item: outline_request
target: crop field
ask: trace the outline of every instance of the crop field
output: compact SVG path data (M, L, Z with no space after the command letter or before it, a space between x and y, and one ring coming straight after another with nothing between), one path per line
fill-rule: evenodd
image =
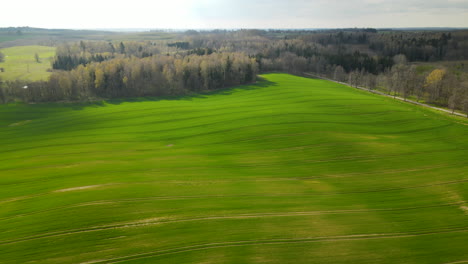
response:
M49 59L55 55L55 48L46 46L18 46L9 48L1 49L0 51L5 54L5 62L0 62L0 68L4 68L5 72L0 72L0 77L4 80L17 80L15 79L35 81L47 79L50 73L46 70L52 68ZM35 54L37 53L40 59L40 64L35 59Z
M267 74L257 83L205 94L167 99L144 98L83 104L30 104L0 105L0 263L304 263L468 263L468 121L331 82L281 74Z

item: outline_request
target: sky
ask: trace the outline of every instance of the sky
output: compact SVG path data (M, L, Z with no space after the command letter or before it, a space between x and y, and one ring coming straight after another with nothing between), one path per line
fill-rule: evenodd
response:
M362 27L383 28L414 27L468 27L468 0L309 0L164 0L125 0L79 0L75 1L53 0L5 0L0 6L0 27L23 26L50 28L94 29L99 28L145 28L164 29L259 28L341 28Z

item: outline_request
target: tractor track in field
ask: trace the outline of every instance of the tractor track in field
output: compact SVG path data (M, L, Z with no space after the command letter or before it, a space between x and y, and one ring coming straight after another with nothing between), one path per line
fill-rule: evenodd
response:
M97 129L106 129L128 127L133 127L137 125L151 124L156 125L156 124L175 123L182 121L200 119L214 117L220 114L217 110L222 110L229 109L228 105L217 109L210 109L210 111L218 112L217 114L201 115L197 116L173 119L164 119L151 121L124 126L121 125L105 126L98 127ZM251 113L255 111L275 110L278 107L271 107L271 103L270 100L268 104L253 105L254 110L246 110L223 113L221 114L227 115L246 113ZM351 115L374 115L383 114L388 112L392 112L392 110L386 110L388 111L370 112L365 112L351 113ZM136 116L140 118L149 117L153 117L155 113L151 114L146 113L144 114L138 115L131 117L120 118L119 121L134 120ZM307 114L322 115L334 115L338 116L345 115L350 115L350 113L338 113L323 112L319 113L309 113ZM73 124L77 121L68 119L59 123L60 119L55 122L62 126L68 123ZM322 101L315 99L317 100L308 99L310 100L294 101L286 103L288 104L296 104L302 102L307 103L305 102ZM49 127L50 123L39 123L35 124L35 128ZM100 114L102 119L109 116L114 116L119 112ZM167 115L182 114L190 111L187 111L171 112ZM90 128L85 128L81 129L75 129L74 132L85 131L90 130ZM87 122L82 122L79 124L94 124L96 121L89 121ZM197 110L195 113L204 113L208 110ZM304 98L300 96L292 97L293 98ZM0 133L6 134L6 131L0 131ZM12 131L12 133L18 134L18 131ZM21 141L18 143L27 142L29 141ZM49 139L55 139L53 136ZM194 113L193 110L189 113ZM252 101L258 103L258 101ZM286 104L282 104L283 107ZM266 108L259 108L264 107Z
M448 149L434 150L429 153L426 151L419 151L413 152L399 153L384 155L372 155L350 156L343 156L334 158L322 159L313 159L303 160L304 162L313 163L340 162L340 161L365 160L374 160L383 159L391 157L398 157L415 155L424 154L428 155L432 153L444 153L458 151L464 151L468 149L458 148ZM318 144L313 144L297 146L285 148L264 150L265 151L252 151L244 152L248 154L264 153L273 152L294 151L311 149L315 147L332 146L336 146L339 144L316 143ZM65 166L73 166L79 164L89 163L98 161L93 160L92 161L73 163L59 164L55 165L23 167L22 169L30 169L53 168L61 168ZM5 172L19 169L16 167L12 167L8 168L0 169L0 170ZM120 141L116 142L104 142L109 144L116 143L129 143L132 141ZM261 166L261 164L250 165L246 164L238 164L238 166ZM150 150L152 151L164 149L167 149L167 145L166 147L157 148ZM347 145L348 146L354 146L360 142L352 144L343 144L339 146ZM91 144L96 144L100 142L96 142L94 143L88 143ZM0 185L9 185L7 184L0 184ZM89 153L96 153L94 152L86 152ZM108 153L113 153L109 151ZM270 163L266 165L271 165ZM103 142L99 143L102 144Z
M305 132L285 134L278 134L236 139L234 140L214 142L199 144L189 145L192 146L208 146L224 144L228 144L245 142L258 141L273 138L285 138L292 137L315 134L317 131L312 132ZM0 159L0 162L15 160L20 159L32 158L45 157L51 157L67 155L83 154L96 153L114 153L110 150L101 150L99 151L87 151L69 152L54 154L41 154L26 156L17 156L4 159ZM147 148L133 149L129 151L139 152L148 151L155 151L165 149L168 147L154 147L152 148ZM102 142L105 143L134 143L140 141L111 141L109 142ZM313 144L322 145L344 145L341 143L323 143L317 142ZM45 145L39 146L33 148L42 148L49 147L52 145ZM95 144L98 142L85 142L79 144ZM431 138L431 140L439 140L444 138L439 137L437 138ZM10 151L21 151L26 149L16 149ZM72 145L76 145L76 143L62 145L65 146ZM322 131L324 134L329 133L329 131ZM354 145L349 143L346 145ZM429 140L426 137L425 141Z
M249 100L240 101L241 104L252 103L258 103L247 107L254 107L256 108L266 106L270 107L270 109L277 109L277 107L271 107L273 101L281 101L283 107L285 98L290 100L285 103L287 104L295 104L303 102L319 102L324 100L322 99L310 99L304 100L304 96L296 96L282 97L276 100L270 100L269 97L276 99L280 95L290 95L290 92L282 92L280 93L276 92L270 96L266 96L248 97ZM169 107L149 108L144 108L138 109L141 114L137 114L132 116L126 116L125 118L121 118L118 120L132 120L138 117L154 117L154 113L160 113L159 110L164 109L173 110L171 111L167 111L166 115L173 115L191 113L204 113L208 111L213 111L218 112L222 110L231 109L236 107L240 104L238 102L234 105L223 105L222 107L205 109L203 107L196 110L190 108L189 106L187 110L172 111L174 110ZM36 123L35 127L49 126L51 121L55 121L60 122L60 125L67 124L74 124L76 120L70 118L79 117L79 116L69 115L68 114L66 120L54 119L46 123ZM107 112L96 115L92 117L103 119L120 114L121 113L128 114L128 110ZM203 115L189 118L179 119L167 119L157 120L152 123L163 123L188 119L208 117L213 115ZM329 98L335 101L343 100L348 101L348 98ZM238 111L234 112L222 113L223 114L229 114L247 112L245 111ZM94 121L89 121L87 122L81 122L81 124L94 124ZM260 102L268 102L265 104L257 104ZM367 113L372 114L373 112L358 113L363 114ZM335 115L344 115L342 112ZM293 99L295 99L302 99L299 101ZM326 115L331 113L322 113ZM372 101L370 98L368 101ZM345 114L349 116L349 113Z
M381 155L372 155L350 156L341 156L336 158L320 159L315 159L303 160L309 162L331 162L343 160L368 159L382 159L390 157L396 157L422 154L443 153L468 150L465 148L455 148L434 150L429 153L426 151L419 151ZM357 141L359 142L345 144L333 143L318 143L288 147L272 149L268 149L260 151L250 151L242 152L245 154L251 154L290 151L299 151L310 149L317 147L348 146L354 146L362 142L364 143L368 141ZM74 152L49 155L40 155L24 157L18 157L2 160L0 162L21 159L40 157L56 156L60 156L78 154L112 153L115 153L112 151L94 151L90 152ZM96 159L91 161L49 165L23 167L23 169L57 168L84 163L96 162ZM133 152L154 151L167 149L169 147L166 146L157 148L149 149L128 150L128 152ZM103 142L108 144L119 143L136 143L131 141L117 141L113 142ZM17 167L0 168L0 171L4 171L17 170ZM96 144L100 142L95 142L93 143L84 143L87 144ZM1 186L6 184L0 184Z
M175 137L169 138L162 138L159 140L169 141L174 140L178 140L190 137L203 136L233 131L258 127L281 125L306 124L304 123L336 124L363 125L363 123L349 122L341 122L319 121L300 121L298 122L292 122L272 123L252 125L238 127L229 129L219 130L201 133L192 135ZM67 143L48 145L35 146L26 148L19 148L1 151L0 154L5 153L19 151L23 150L38 149L52 147L61 147L78 145L89 144L97 144L95 143L104 144L127 143L135 143L141 141L131 141L127 140L117 141L101 141L91 142L71 143ZM392 134L413 133L451 126L453 124L448 124L439 126L413 130L388 133L385 135ZM166 132L166 133L171 131L189 128L193 128L193 126L189 127L180 128L163 130L131 132L134 134L146 134L151 133ZM207 124L199 125L194 127L203 127L213 125L220 123L227 123L225 121ZM103 136L104 134L91 134L85 136ZM370 123L364 123L364 125L369 125L376 122L372 122ZM112 133L107 133L104 135L112 135ZM235 120L231 120L228 122L237 121ZM246 118L242 118L238 120L242 120ZM402 122L399 119L398 122ZM391 123L386 121L385 123ZM284 115L289 115L287 114L281 114ZM116 134L121 134L119 133L113 133Z
M13 244L40 239L65 236L77 234L102 231L115 229L136 228L153 225L159 225L179 223L202 221L231 220L280 217L290 217L311 216L337 214L350 214L376 212L391 211L416 210L423 208L430 208L448 206L454 206L464 203L462 202L455 203L422 207L395 208L379 209L364 209L334 210L312 211L291 212L283 213L272 213L250 214L242 214L227 216L214 216L190 218L182 218L160 217L144 219L134 221L124 222L106 225L102 225L85 228L80 228L46 233L15 239L0 241L0 245L4 245Z
M187 118L169 119L165 119L142 123L138 123L124 127L132 127L136 125L149 124L155 124L170 123L180 121L197 119L201 118L205 118L219 115L219 112L215 115L211 114L209 115L201 115ZM254 111L267 110L272 110L279 109L276 107L271 107L271 101L266 101L269 103L253 105L254 110L247 110L222 113L225 114L250 113ZM334 114L329 112L313 113L307 113L309 114L330 115L334 115L338 116L343 115L368 115L383 114L389 112L400 111L402 110L385 110L387 111L371 112L365 112L351 113L347 112ZM113 112L111 113L100 114L101 118L105 119L103 118L110 116L114 116L120 112ZM77 121L68 119L64 121L59 123L61 127L62 126L68 123L73 124ZM194 113L193 109L191 111L173 112L167 113L168 115L188 113ZM321 99L309 99L300 101L305 103L309 102L320 101L324 101ZM108 126L98 127L98 129L115 128L123 126L115 125L113 126ZM215 109L209 109L209 111L213 111L229 109L228 105L223 107ZM136 117L150 117L154 115L146 113L140 115L136 115ZM119 121L126 120L133 120L135 116L120 118ZM49 126L49 123L40 123L35 126ZM205 113L207 109L201 110L196 110L195 113ZM94 121L89 121L87 122L82 122L79 124L94 124ZM297 104L298 101L291 101L286 104ZM303 96L294 96L292 99L299 98L303 99ZM73 131L85 131L90 129L79 129ZM260 107L269 107L267 108L255 109ZM349 100L347 99L333 99L336 100ZM258 103L258 100L251 101ZM284 101L284 97L279 100ZM373 105L379 105L378 103Z
M419 185L410 186L406 187L400 187L382 188L367 190L359 190L340 192L334 192L312 193L299 194L299 196L326 196L341 195L361 193L369 193L382 192L403 190L425 188L429 187L449 185L463 183L468 182L468 179L460 179L460 180L441 182ZM291 196L291 194L276 194L252 195L246 194L244 195L224 195L190 196L171 196L161 197L161 200L191 199L206 198L215 197L213 198L234 197L266 197L287 196ZM24 196L9 198L5 200L1 200L0 203L1 204L34 198L49 195L47 194L58 193L55 191L48 192L39 194ZM114 185L123 185L115 183ZM147 182L141 182L144 183L149 183Z
M354 235L332 236L318 237L296 238L274 239L252 240L222 242L201 244L165 249L114 258L89 261L82 263L94 264L116 263L141 259L166 255L177 254L187 252L204 250L218 248L224 248L240 246L274 245L307 243L322 242L333 242L359 240L386 239L391 239L415 237L451 233L461 233L468 232L468 229L451 229L447 230L439 230L427 232L388 233L372 234L360 234Z
M443 153L468 150L463 148L453 148L447 149L434 150L429 153L426 151L420 151L380 155L371 155L349 156L340 156L335 158L319 159L308 159L303 161L311 163L336 162L350 160L370 160L383 159L391 157L397 157L417 155L422 154ZM299 151L317 148L317 147L346 146L354 146L360 142L350 144L335 144L319 143L274 149L269 149L261 151L247 151L243 154L250 154L291 151ZM89 160L91 161L59 164L53 165L48 165L23 167L23 169L60 168L66 166L71 166L88 163L97 162L96 160ZM85 153L89 154L94 153L114 153L111 151L101 151L99 152L78 152L74 154L81 154ZM17 166L8 168L0 169L0 171L18 170ZM166 147L155 148L147 151L153 151L167 149L167 145ZM70 155L74 153L55 154L57 156ZM248 165L242 164L238 166L246 166ZM143 150L134 150L136 152ZM40 154L36 157L42 157ZM19 159L21 158L16 158L11 160ZM7 184L0 184L0 185L9 185ZM121 142L113 142L116 143L123 143ZM25 159L22 156L21 159Z
M318 195L316 194L305 194L291 194L257 195L251 194L253 195L244 194L246 195L229 196L223 195L224 196L215 195L193 196L164 196L148 197L112 200L103 200L81 203L69 206L64 206L53 208L46 210L42 210L30 213L16 215L9 217L0 217L0 221L25 216L32 215L38 213L52 211L69 207L76 207L87 206L88 204L95 205L103 203L118 203L136 201L165 200L199 199L213 198L240 197L255 197L288 196L305 196ZM273 182L296 181L300 181L317 179L338 178L362 176L390 174L408 172L423 171L448 167L445 165L441 165L435 166L424 167L416 169L388 170L376 172L337 174L329 174L321 176L302 177L284 178L267 178L245 179L219 179L209 182L216 183L250 182ZM0 204L5 203L12 202L45 196L45 195L58 192L57 190L51 192L10 198L0 201ZM154 181L142 181L144 182L121 183L115 183L111 185L141 184L148 184L156 182ZM164 181L170 184L174 184L181 181L176 180ZM101 184L101 186L108 186L111 184ZM7 184L0 184L0 185L9 185Z
M215 115L209 115L186 118L163 120L146 123L143 124L151 124L168 123L176 121L193 120L199 118L204 118L208 117L219 116L219 112ZM386 110L388 111L372 112L368 112L352 113L351 115L375 115L389 113L402 112L406 112L408 111ZM5 150L0 153L4 153L17 151L26 150L23 148L15 149ZM80 134L80 137L99 136L104 134ZM252 110L249 111L231 112L225 114L234 114L245 113L247 112L252 114ZM112 128L120 128L123 126L114 126L110 127L100 127L97 129ZM40 146L36 146L32 148L38 148L47 147L51 145L44 145ZM141 125L141 123L137 124L130 125L125 127L133 127L136 125ZM316 115L326 114L328 113L309 113ZM56 135L55 137L43 138L43 139L57 139ZM18 141L14 143L16 144L30 141ZM146 133L143 131L136 131L132 133ZM340 114L329 114L327 115L342 115ZM76 139L76 135L74 136L68 136ZM61 137L60 139L69 138L67 137ZM260 109L264 111L271 109ZM85 131L89 129L83 129L80 131ZM2 159L1 161L8 160L10 159ZM269 106L267 105L261 105L264 106ZM107 135L111 135L112 133L108 134ZM29 146L28 150L31 149ZM92 141L88 143L93 143ZM201 145L206 145L205 143ZM348 112L347 115L350 115ZM74 130L75 132L78 130ZM86 142L83 144L87 144Z
M235 127L227 129L211 131L197 134L168 138L160 138L164 140L184 139L182 138L204 135L208 135L251 128L255 127L259 127L279 125L304 124L332 124L355 125L363 125L388 124L398 122L409 122L423 120L422 118L413 118L410 119L391 121L352 122L347 122L312 120L306 120L291 122L283 122L259 124ZM167 133L175 131L188 130L196 128L216 127L223 124L231 124L235 122L265 118L274 119L274 117L279 117L295 115L306 115L315 116L315 113L281 113L283 114L268 115L251 117L251 116L202 124L197 125L185 126L176 128L155 130L136 131L130 132L133 134ZM76 145L81 143L71 143L67 144L60 144L46 145L32 146L25 148L17 148L0 151L0 154L18 151L19 150L26 150L67 145ZM93 136L120 135L121 133L99 133L97 134L86 134L87 137ZM112 128L133 127L136 125L143 125L141 124L135 124L130 126L115 126L101 127L98 129L104 129L111 130ZM21 141L16 143L14 144L30 142L28 141ZM147 124L158 124L154 122L150 122ZM70 136L76 139L76 134L75 136ZM85 131L90 129L82 129ZM93 143L100 143L98 142L90 142ZM80 130L73 130L76 132ZM432 127L426 129L432 129ZM65 136L60 138L66 138Z
M0 218L0 221L5 221L39 214L44 213L57 211L61 210L68 209L91 206L108 205L151 201L172 200L202 199L222 198L226 198L227 196L206 195L208 196L179 196L159 197L131 198L127 199L111 200L101 200L76 204L67 206L63 206L42 210L36 211L29 213L20 214L12 216ZM432 205L397 208L387 208L365 209L358 209L336 210L338 212L347 212L351 213L356 212L358 213L363 212L375 212L398 211L415 210L431 208L446 207L457 206L465 204L465 201L460 201L458 202ZM262 196L263 197L291 197L295 196L300 197L306 196L308 195L296 194L283 194L285 195L278 194L280 195ZM241 197L248 198L257 197L259 196L253 196L245 195ZM231 196L234 198L239 198L239 196ZM323 211L314 211L317 212L325 212Z

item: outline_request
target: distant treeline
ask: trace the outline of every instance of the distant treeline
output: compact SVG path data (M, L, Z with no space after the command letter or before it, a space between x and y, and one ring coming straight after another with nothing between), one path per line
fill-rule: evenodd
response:
M100 98L107 98L153 96L180 95L190 92L196 92L221 88L234 85L249 83L255 81L258 71L255 60L241 53L215 53L201 56L195 55L179 56L156 55L145 58L119 58L101 62L95 62L80 66L70 71L60 71L53 73L47 81L27 83L20 81L6 82L3 89L0 89L0 102L10 102L19 99L25 102L44 102L69 100L74 101L85 101Z
M380 73L394 66L393 57L402 54L411 62L416 61L435 61L468 59L468 32L464 31L446 32L407 32L403 31L379 33L372 29L352 30L298 33L293 32L250 30L228 31L219 31L199 33L191 31L182 37L186 41L148 41L144 42L128 41L114 43L110 42L89 42L69 43L59 46L53 65L53 69L69 70L83 64L121 57L135 57L142 58L163 53L162 48L164 46L164 53L193 54L203 55L215 52L243 52L257 59L261 71L284 70L298 72L311 69L322 72L332 72L336 66L342 66L346 72L361 70L374 74ZM284 62L291 59L296 60L297 63ZM295 55L294 59L290 54Z

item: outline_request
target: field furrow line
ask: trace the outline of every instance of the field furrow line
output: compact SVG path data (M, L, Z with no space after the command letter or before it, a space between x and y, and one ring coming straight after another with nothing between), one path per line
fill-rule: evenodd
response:
M18 218L26 217L43 213L65 210L75 208L93 206L110 205L140 202L152 201L175 200L203 199L222 198L248 198L271 197L306 197L311 195L305 194L276 194L274 195L261 195L263 196L255 195L229 196L210 195L202 196L168 196L150 197L129 199L103 200L75 204L67 206L63 206L21 214L0 218L0 221L5 221ZM347 212L351 213L356 212L368 212L391 211L395 211L416 210L430 208L445 207L458 206L466 203L464 201L458 201L460 202L422 206L395 208L357 209L326 211L327 212Z
M468 179L462 179L454 181L441 182L419 185L404 187L385 188L366 190L359 190L343 192L326 192L322 193L300 194L306 196L324 196L341 195L363 193L367 193L382 192L403 190L424 188L438 186L450 185L463 183L468 182ZM224 195L202 196L167 196L166 200L175 199L191 199L215 197L219 198L228 197L260 197L281 196L281 194L265 194L263 195ZM35 198L38 197L47 195L56 192L54 191L50 192L32 195L9 198L5 200L1 200L0 204ZM148 183L147 181L143 183ZM112 185L117 185L116 183Z
M427 232L401 233L364 234L356 235L334 236L324 237L302 238L280 239L249 240L243 241L238 241L224 242L200 244L176 248L166 249L149 252L114 258L104 260L88 261L84 263L93 264L116 263L166 255L176 254L193 251L203 250L217 248L221 248L241 246L251 246L260 245L281 244L303 243L326 242L334 242L356 240L388 239L414 237L432 235L450 233L460 233L468 232L468 229L456 229L454 230L443 230Z
M190 120L194 119L220 115L221 114L225 115L248 112L253 113L257 108L266 106L270 108L262 110L273 110L279 108L276 106L271 108L272 102L271 100L250 100L250 102L258 103L250 106L244 106L244 108L250 107L256 109L254 110L239 111L223 113L222 110L238 108L238 104L234 105L223 105L222 107L205 109L201 108L196 110L189 108L184 111L175 111L171 108L167 107L168 109L172 109L172 111L168 111L167 115L191 114L195 113L216 112L218 115L213 115L197 116L189 118L171 119L156 120L154 123L168 123L176 121ZM128 114L128 111L115 111L107 113L102 113L93 115L93 118L97 118L105 120L117 116L119 116L119 121L132 120L136 118L152 117L156 114L162 113L156 108L139 108L137 113L145 113L143 114L136 114L126 117L125 118L117 114ZM67 115L67 117L63 120L57 119L47 120L47 122L35 123L33 124L35 128L50 127L50 123L54 124L58 123L61 128L63 125L76 124L77 120L70 118L74 116ZM285 102L283 97L282 99L278 99L283 107L289 104L297 104L297 101L289 102ZM90 121L86 122L80 122L80 125L87 124L94 124L94 121ZM16 128L18 129L8 129L12 132L16 133L22 129ZM303 96L292 96L291 98L303 99ZM306 102L320 101L322 100L303 100ZM268 102L264 104L257 104L262 101ZM79 129L73 131L82 131L88 129ZM326 115L331 113L322 113ZM287 95L291 93L283 93ZM78 119L81 116L77 115ZM8 132L6 131L0 131L1 132ZM337 115L343 115L342 113Z
M273 120L275 117L279 117L295 115L304 115L317 116L313 113L286 113L282 114L277 114L273 115L271 114L262 116L262 115L249 116L240 118L220 121L203 124L194 125L169 129L157 130L132 131L132 134L160 133L164 133L197 128L204 128L212 126L216 126L222 124L230 124L251 119L268 118ZM74 129L73 132L85 131L99 129L112 131L112 129L119 128L121 129L126 127L131 128L137 126L153 124L154 125L165 123L171 123L171 120L161 122L150 122L134 124L126 126L120 125L100 127L92 129L87 128L85 129ZM359 122L317 121L308 121L304 120L304 121L293 123L298 123L333 124L362 125L368 125L382 123L390 123L394 121L383 121ZM92 136L115 135L122 134L120 133L111 133L107 132L104 134L100 133L96 134L85 134L86 137ZM55 140L69 138L77 138L76 134L68 137L63 136L50 138ZM286 122L282 123L274 123L260 124L257 126L266 125L274 125L289 124L294 122ZM406 120L398 120L398 122L408 122L420 120L425 120L419 118ZM22 149L11 149L2 151L1 150L0 154L20 150ZM18 141L14 144L30 142L31 140L27 141ZM26 149L39 148L42 146L32 146ZM231 128L229 131L239 129L237 128ZM248 112L247 110L242 112Z
M158 225L179 223L201 221L224 220L235 220L244 219L261 218L284 217L310 216L332 214L344 214L365 213L383 211L385 210L359 209L353 210L328 210L320 211L298 212L276 213L247 214L243 214L227 216L215 216L192 218L177 218L163 217L144 219L135 221L119 223L107 225L96 226L87 228L73 229L47 233L5 241L0 241L0 245L13 244L39 239L63 236L73 235L75 234L102 231L113 229L134 228L153 225ZM398 209L387 209L387 211L408 210L412 210L417 208L402 208ZM457 203L453 203L452 205L463 203L459 202Z

